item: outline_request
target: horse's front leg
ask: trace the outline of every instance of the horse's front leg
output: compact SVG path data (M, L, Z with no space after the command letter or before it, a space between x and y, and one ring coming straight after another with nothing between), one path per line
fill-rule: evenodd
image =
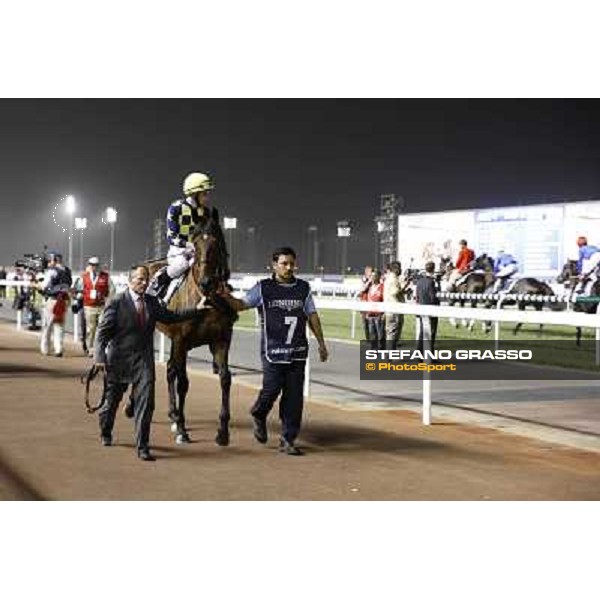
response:
M474 326L475 322L475 319L471 318L468 323L468 327L469 331L473 331ZM477 307L477 303L476 301L472 301L471 306L473 309Z
M228 355L230 343L229 340L215 346L213 357L215 365L218 367L218 371L221 388L221 407L219 415L219 426L215 440L219 446L228 446L230 438L229 432L230 412L230 402L231 374L228 364Z
M172 423L171 429L176 435L175 440L177 444L188 443L191 441L186 429L184 408L186 396L189 389L189 380L187 376L187 353L183 348L182 344L174 341L172 345L171 355L167 367L167 376L169 395L169 418Z

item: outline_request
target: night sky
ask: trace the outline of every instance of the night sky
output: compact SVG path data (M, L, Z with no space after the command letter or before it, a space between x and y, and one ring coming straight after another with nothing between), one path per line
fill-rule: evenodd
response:
M100 220L103 209L112 204L119 212L116 234L116 266L121 270L152 252L152 221L164 215L170 201L180 196L182 178L193 169L213 175L217 188L211 199L223 216L237 216L240 236L252 225L257 230L256 268L265 264L268 251L278 244L290 244L298 249L300 266L306 253L308 225L317 225L322 243L322 262L328 271L336 270L335 222L348 218L354 229L348 248L349 264L356 268L372 261L374 252L373 218L379 211L379 194L392 193L405 197L407 211L483 207L575 199L600 198L600 118L597 101L489 100L1 100L0 105L0 219L0 264L9 264L24 253L40 251L43 244L66 251L66 237L52 221L52 208L65 194L75 195L79 215L88 217L84 254L98 254L107 262L110 236ZM241 240L241 260L251 254ZM79 240L73 250L79 263Z

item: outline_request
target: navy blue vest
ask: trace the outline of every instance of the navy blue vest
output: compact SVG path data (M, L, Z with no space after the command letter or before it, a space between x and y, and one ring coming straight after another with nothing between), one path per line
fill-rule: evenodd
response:
M306 329L307 317L304 311L305 303L310 292L310 287L307 281L296 278L292 284L280 284L272 278L260 281L262 304L259 308L261 319L261 348L262 354L269 362L278 363L290 363L297 360L306 361L308 354L308 341L306 335Z

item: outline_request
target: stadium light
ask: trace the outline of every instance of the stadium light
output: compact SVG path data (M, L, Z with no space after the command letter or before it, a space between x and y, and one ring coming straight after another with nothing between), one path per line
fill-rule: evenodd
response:
M233 217L223 217L223 223L224 229L228 231L228 239L229 252L231 263L231 271L235 270L236 265L234 249L234 235L237 228L237 218Z
M115 243L115 224L117 221L117 210L112 207L107 207L105 215L105 222L110 225L110 270L112 271L114 267Z
M79 217L75 217L75 229L81 231L80 240L80 270L82 271L84 267L84 231L87 227L87 218Z
M65 199L65 209L69 217L69 226L68 249L68 266L72 269L73 259L73 216L76 210L76 204L75 199L72 195L68 195Z

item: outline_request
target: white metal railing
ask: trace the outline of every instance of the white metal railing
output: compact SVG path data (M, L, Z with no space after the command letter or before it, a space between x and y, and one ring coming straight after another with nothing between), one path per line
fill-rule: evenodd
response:
M589 327L595 329L596 351L596 365L600 365L600 302L594 315L580 312L530 311L503 310L498 308L464 308L453 306L443 306L402 303L369 302L350 300L316 298L315 303L317 308L333 310L369 311L410 315L417 317L461 318L495 322L494 335L496 347L499 343L500 328L498 326L500 322L558 325L578 327ZM423 407L422 416L423 423L427 425L431 423L431 379L428 373L424 372L423 377L422 400ZM425 324L424 336L427 340L427 335L429 320L424 318ZM307 370L306 377L310 378L310 368L307 361Z

